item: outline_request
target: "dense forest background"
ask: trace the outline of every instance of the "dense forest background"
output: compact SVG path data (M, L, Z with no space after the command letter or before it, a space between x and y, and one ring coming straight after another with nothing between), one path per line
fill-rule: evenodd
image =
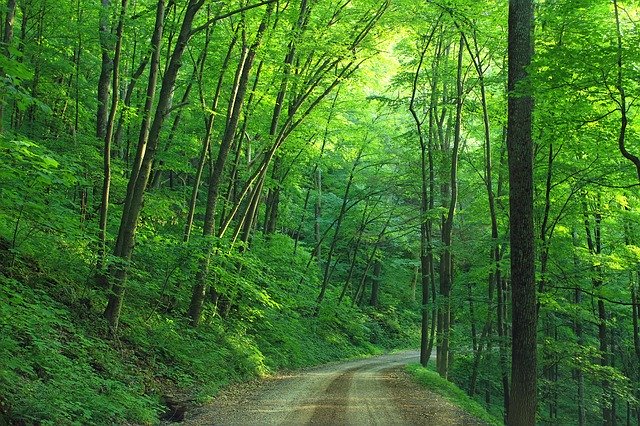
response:
M317 0L214 1L196 0L7 0L0 11L0 416L15 422L54 424L155 423L176 401L203 403L226 384L275 371L394 348L422 346L422 363L432 362L440 375L459 385L501 419L508 413L511 359L511 293L507 148L507 1ZM640 226L639 195L640 147L637 98L640 94L640 7L635 1L545 0L535 4L535 52L528 76L510 95L534 97L533 143L539 424L640 424L640 340L639 336Z

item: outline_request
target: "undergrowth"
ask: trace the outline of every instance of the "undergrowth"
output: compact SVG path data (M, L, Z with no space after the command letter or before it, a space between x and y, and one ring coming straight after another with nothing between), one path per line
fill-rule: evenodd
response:
M485 408L453 383L441 377L435 372L418 364L409 364L406 368L409 373L413 376L418 383L432 391L442 396L469 414L490 425L502 425L503 423L487 412Z

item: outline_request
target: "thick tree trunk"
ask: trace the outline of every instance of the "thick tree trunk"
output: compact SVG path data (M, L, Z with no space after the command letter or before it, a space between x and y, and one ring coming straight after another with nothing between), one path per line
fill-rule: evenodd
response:
M509 425L525 426L535 424L537 407L536 368L536 326L537 320L535 274L535 249L533 215L533 158L532 125L533 99L527 84L527 68L531 62L533 51L532 35L533 21L533 0L510 0L509 7L508 83L508 129L507 140L510 189L510 223L512 302L512 384L507 421Z

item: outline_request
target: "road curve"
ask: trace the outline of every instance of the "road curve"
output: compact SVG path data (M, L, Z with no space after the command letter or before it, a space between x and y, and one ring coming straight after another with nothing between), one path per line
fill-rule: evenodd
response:
M190 426L215 425L310 425L459 425L482 424L445 400L412 382L402 368L405 364L418 361L418 352L411 351L319 367L286 375L281 375L250 385L232 387L222 393L210 404L188 413L184 424Z

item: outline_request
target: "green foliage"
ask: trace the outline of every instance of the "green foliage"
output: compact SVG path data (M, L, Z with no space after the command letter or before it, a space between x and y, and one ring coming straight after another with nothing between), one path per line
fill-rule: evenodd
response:
M43 290L30 288L27 284L0 274L0 298L3 302L0 306L0 356L4 360L0 375L0 388L12 418L29 422L54 425L66 420L74 424L92 424L119 423L130 420L146 424L152 423L156 417L159 406L153 395L146 395L144 378L138 373L133 365L123 365L118 352L110 347L107 342L90 335L83 325L74 323L68 308L53 300Z

